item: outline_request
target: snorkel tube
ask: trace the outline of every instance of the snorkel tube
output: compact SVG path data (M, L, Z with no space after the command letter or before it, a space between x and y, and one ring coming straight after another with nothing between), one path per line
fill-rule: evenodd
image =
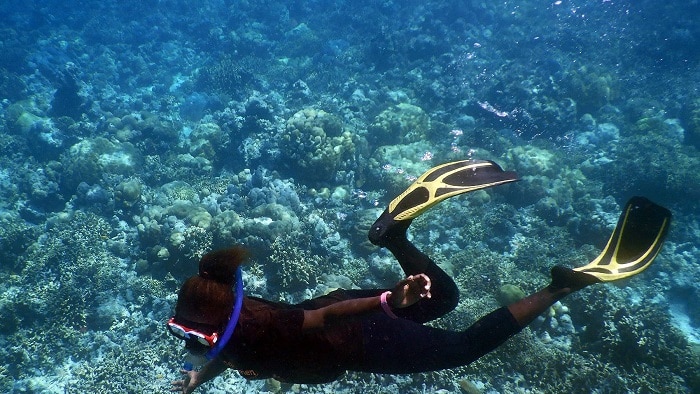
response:
M236 272L236 296L234 308L232 312L225 330L221 338L216 343L212 349L207 352L205 356L209 360L214 359L221 352L228 342L233 333L239 319L243 301L243 293L242 272L239 265Z
M227 325L221 337L209 351L205 354L206 360L211 360L218 356L226 345L233 333L239 319L242 307L244 292L243 294L242 272L239 265L236 272L236 297L234 306ZM195 364L191 360L186 359L183 365L183 370L190 371L195 368Z

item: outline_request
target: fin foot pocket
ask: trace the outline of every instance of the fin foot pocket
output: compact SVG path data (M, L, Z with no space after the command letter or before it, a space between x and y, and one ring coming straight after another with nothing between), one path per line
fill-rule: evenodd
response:
M565 267L556 265L551 270L551 274L552 280L550 285L550 289L554 290L566 288L570 288L572 292L579 290L589 285L601 282L598 278L592 275Z
M406 232L413 219L409 219L401 221L396 221L388 211L389 210L385 210L370 228L368 235L368 240L375 245L383 247L390 243L393 239L406 237Z

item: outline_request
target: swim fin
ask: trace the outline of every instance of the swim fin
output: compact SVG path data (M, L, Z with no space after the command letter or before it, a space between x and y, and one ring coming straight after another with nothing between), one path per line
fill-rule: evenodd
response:
M377 245L383 244L382 239L391 228L396 227L397 222L405 221L401 227L408 227L409 222L440 201L459 194L469 192L518 180L517 174L511 171L505 171L497 164L492 161L482 160L462 160L439 165L428 170L419 177L403 192L391 202L388 207L372 226L369 233L369 238L371 242Z
M594 277L596 282L608 282L622 279L638 274L647 268L653 261L660 251L670 226L672 214L669 210L654 203L643 197L633 197L628 201L606 246L599 256L586 265L572 270Z
M439 165L428 170L418 178L402 193L390 202L388 210L393 216L394 220L402 220L415 218L434 205L447 198L460 194L519 180L514 172L505 172L494 161L480 160L463 160Z

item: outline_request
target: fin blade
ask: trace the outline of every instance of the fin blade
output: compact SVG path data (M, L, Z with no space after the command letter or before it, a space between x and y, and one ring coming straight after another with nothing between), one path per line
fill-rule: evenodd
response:
M604 282L617 280L629 277L637 274L648 268L660 251L669 229L672 216L671 212L667 209L658 205L643 197L634 197L628 201L606 246L598 257L585 266L574 268L574 270L590 274Z
M419 177L402 193L389 203L388 211L394 215L394 220L403 220L415 218L434 205L447 198L460 194L519 180L515 172L505 171L493 161L481 160L462 160L439 165L428 170Z

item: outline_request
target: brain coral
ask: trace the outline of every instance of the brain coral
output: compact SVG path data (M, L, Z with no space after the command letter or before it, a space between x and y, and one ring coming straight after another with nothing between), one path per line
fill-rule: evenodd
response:
M368 140L379 145L390 144L394 144L398 141L405 143L423 140L430 128L430 119L423 109L417 106L406 103L400 103L385 110L379 114L368 128Z
M313 181L327 181L332 179L345 160L352 158L355 148L352 134L343 130L343 125L340 119L322 110L307 108L296 113L287 121L285 131L281 133L279 144L284 165L294 172L295 176L300 176Z
M139 170L142 159L140 153L131 143L125 143L113 142L105 138L99 137L92 139L86 139L73 145L68 151L61 156L61 162L63 166L63 172L61 178L61 185L63 190L72 193L80 182L85 182L89 184L96 183L106 174L114 174L126 176L132 175Z

